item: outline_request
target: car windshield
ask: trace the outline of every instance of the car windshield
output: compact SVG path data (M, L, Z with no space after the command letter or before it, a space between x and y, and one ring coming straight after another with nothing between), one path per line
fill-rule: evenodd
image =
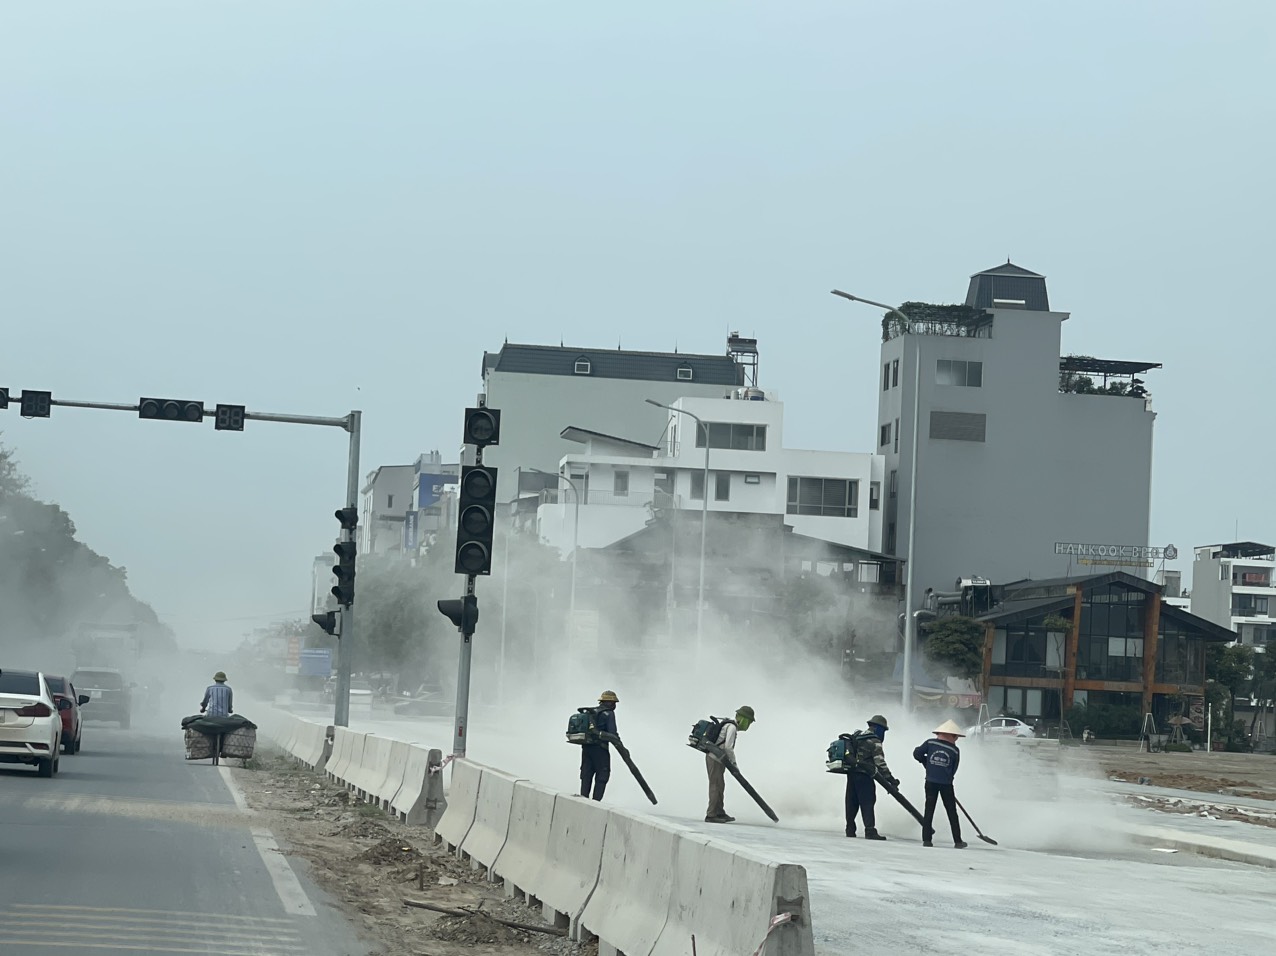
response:
M79 671L74 676L72 681L82 687L87 687L96 689L115 690L123 689L124 683L121 675L115 672L103 671Z
M14 694L34 696L40 696L38 675L24 672L6 672L0 671L0 694Z
M66 682L65 678L55 677L45 677L46 684L52 694L61 694L65 695L67 693Z

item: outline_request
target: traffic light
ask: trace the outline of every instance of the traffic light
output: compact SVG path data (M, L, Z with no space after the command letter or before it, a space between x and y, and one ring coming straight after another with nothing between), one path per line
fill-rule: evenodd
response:
M357 509L353 507L345 507L335 511L334 515L340 523L343 530L352 533L357 525L358 516Z
M329 611L321 614L315 614L311 616L311 620L329 635L336 636L337 632L337 614L333 611Z
M500 420L501 410L482 408L467 408L465 412L464 431L464 443L474 445L479 448L499 444Z
M438 609L443 614L466 636L473 635L479 615L476 595L468 594L459 599L444 599L437 602Z
M244 431L245 406L239 405L233 405L217 404L215 410L215 430Z
M204 415L204 404L198 401L151 398L142 397L139 401L138 410L140 418L147 419L192 422L202 422Z
M9 400L10 392L9 388L5 387L0 389L0 409L7 409L9 405Z
M339 559L338 564L333 566L333 572L339 582L331 589L331 593L335 596L339 604L348 607L352 605L354 598L354 591L355 567L357 547L353 541L343 541L336 544L333 549Z
M47 391L29 391L25 390L21 393L20 404L20 415L25 418L50 418L51 403L51 393Z
M470 575L487 575L491 572L497 481L497 469L483 466L464 466L461 474L458 506L459 514L454 572Z

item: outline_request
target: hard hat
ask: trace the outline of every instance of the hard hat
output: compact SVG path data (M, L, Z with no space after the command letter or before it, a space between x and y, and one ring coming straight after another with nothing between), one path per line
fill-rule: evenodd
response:
M889 730L889 726L885 717L879 714L873 716L868 719L867 724L871 726L876 725L881 727L885 730Z
M215 682L224 682L228 679L224 671L219 671L215 673L214 678L213 678Z
M614 702L618 703L619 699L615 692L611 690L606 690L599 695L599 702Z
M951 719L950 719L934 730L933 733L938 734L949 734L960 737L965 736L961 728Z
M756 719L753 707L746 705L737 708L737 714L745 717L752 722L756 722Z

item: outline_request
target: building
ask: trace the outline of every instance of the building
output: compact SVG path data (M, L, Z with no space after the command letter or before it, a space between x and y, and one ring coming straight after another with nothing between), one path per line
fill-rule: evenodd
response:
M1177 570L1161 569L1154 575L1154 582L1162 586L1162 598L1163 602L1187 611L1191 611L1191 599L1189 593L1182 585L1182 572Z
M488 406L502 411L501 443L484 451L484 463L498 468L498 501L512 501L519 491L535 492L555 481L531 470L554 473L562 456L573 451L573 444L560 436L569 425L606 434L623 435L654 444L666 425L666 412L645 402L649 398L667 405L682 397L721 398L733 388L756 382L758 352L756 341L732 334L726 355L712 355L570 348L506 343L497 353L484 353L483 388Z
M364 554L384 553L401 550L403 545L405 517L409 510L417 472L415 465L383 465L368 474L362 493L358 530L359 553Z
M455 503L461 465L457 463L443 463L441 454L437 450L419 457L415 463L410 496L406 505L401 546L405 553L416 553L429 544L433 536L443 529L455 527Z
M977 616L985 624L984 692L991 713L1056 720L1075 704L1123 708L1136 716L1151 713L1160 729L1181 706L1173 698L1186 702L1186 714L1203 729L1206 645L1231 641L1235 636L1230 630L1165 602L1159 586L1122 570L1083 577L1025 580L993 589L994 602L991 610Z
M1160 365L1060 355L1061 327L1069 314L1050 310L1045 278L1009 262L971 277L965 306L905 305L906 318L892 312L883 323L877 449L885 458L884 551L913 561L916 589L950 590L955 573L1007 580L1026 571L1039 578L1078 572L1074 556L1056 553L1055 543L1076 542L1144 546L1148 544L1154 412L1139 376ZM916 555L908 555L909 505L914 416L918 423Z
M316 556L312 563L312 614L320 614L337 608L337 601L331 590L337 583L333 568L337 561L336 555L330 552L329 554Z
M559 460L556 471L564 477L560 493L542 494L537 513L539 537L567 554L576 542L577 498L579 494L579 548L603 549L648 527L654 508L690 511L697 520L699 512L776 516L796 535L880 557L882 536L881 501L884 461L881 455L783 448L783 404L758 388L734 389L729 399L680 398L671 407L699 417L707 426L709 501L705 502L706 433L687 415L657 409L666 417L658 443L648 443L571 426L562 431L562 439L578 446Z
M1195 548L1191 605L1193 613L1235 632L1233 640L1257 650L1265 650L1269 644L1276 647L1276 582L1272 579L1276 566L1276 547L1253 542L1238 542Z

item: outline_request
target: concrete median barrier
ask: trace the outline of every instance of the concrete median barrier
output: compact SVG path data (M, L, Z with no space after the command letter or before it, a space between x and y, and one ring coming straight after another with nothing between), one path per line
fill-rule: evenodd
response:
M402 785L408 759L412 745L404 741L391 740L388 766L385 774L377 781L374 793L377 805L383 810L389 812L392 800L397 794Z
M692 835L681 838L673 869L664 879L670 884L668 913L663 929L648 956L682 956L689 951L690 937L695 936L698 956L731 956L754 953L765 938L764 956L813 956L814 950L806 872L802 866L772 862L741 849ZM787 920L771 930L772 920L787 915ZM600 956L606 956L609 948L600 944ZM633 892L640 895L647 888L635 886ZM616 944L624 952L630 952L621 942Z
M291 753L305 765L319 772L323 772L328 755L328 742L331 727L302 720L299 732L293 743Z
M459 849L473 824L476 815L481 771L480 766L462 758L452 761L450 788L447 797L447 808L435 830L437 836L447 847L450 852L459 853Z
M491 868L493 874L503 880L506 898L522 898L532 907L540 903L535 884L549 851L556 793L522 780L515 784L511 805L509 829L506 841Z
M362 758L364 735L351 731L347 728L337 727L334 731L334 757L328 768L328 775L333 781L348 787L348 779L350 774Z
M489 879L493 879L491 869L505 844L510 826L511 808L517 778L484 766L480 773L478 796L474 820L460 847L461 857L470 859L475 869L482 868Z
M607 820L597 884L580 916L580 938L598 937L600 956L616 953L648 955L664 930L670 908L671 878L681 849L695 859L706 845L689 832L613 810Z
M374 734L365 734L363 748L357 761L348 772L348 784L360 799L375 802L376 789L384 780L389 770L392 741L388 738Z
M609 812L598 803L578 797L559 794L555 798L548 848L539 868L525 889L541 901L546 920L575 934L580 916L598 882Z
M401 821L411 825L437 826L448 805L443 789L442 754L440 749L427 750L417 745L410 745L401 785L390 801L390 811Z

